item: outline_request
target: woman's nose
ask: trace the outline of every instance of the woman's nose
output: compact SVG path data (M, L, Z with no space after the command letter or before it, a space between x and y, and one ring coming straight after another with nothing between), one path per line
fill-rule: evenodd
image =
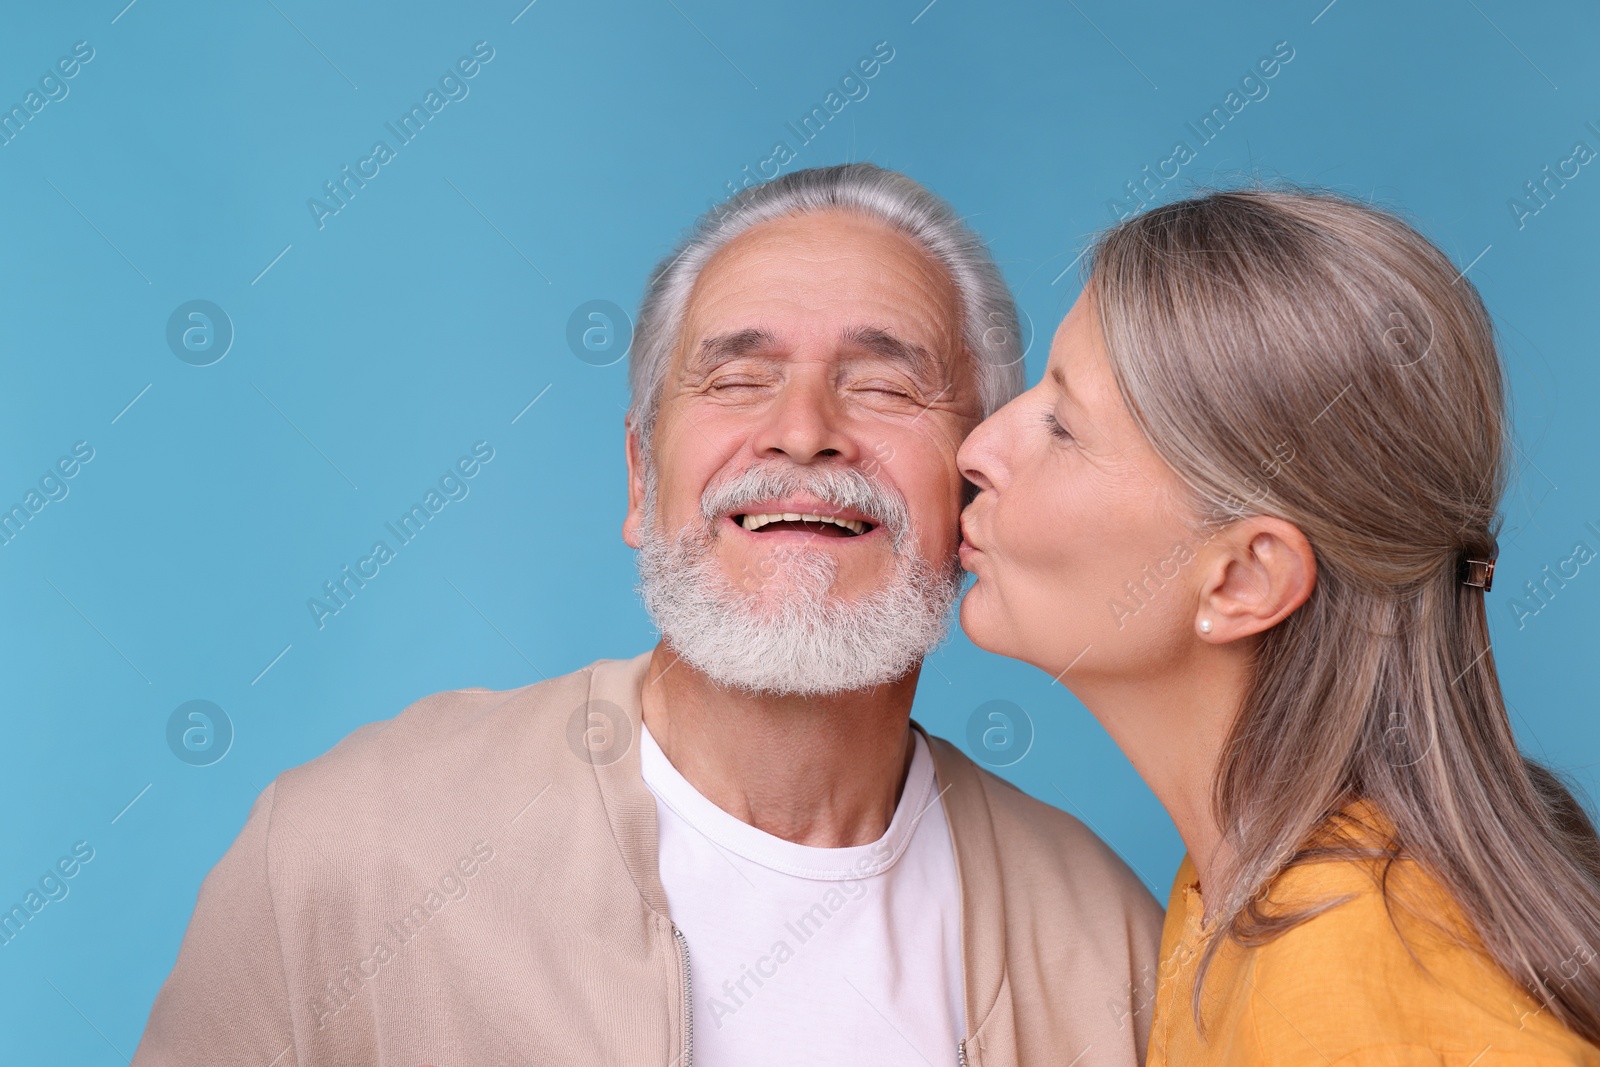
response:
M994 478L998 471L996 445L999 439L999 427L996 423L1002 412L996 412L977 426L962 443L957 452L957 465L962 475L980 491L994 489Z

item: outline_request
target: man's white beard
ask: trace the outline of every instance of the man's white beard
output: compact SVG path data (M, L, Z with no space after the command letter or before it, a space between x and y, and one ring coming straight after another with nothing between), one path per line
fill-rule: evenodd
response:
M804 468L781 462L752 467L704 493L701 516L670 538L659 529L656 513L657 478L647 468L637 591L665 641L680 658L719 684L756 693L815 696L865 689L900 679L943 641L966 574L952 553L938 568L915 554L908 511L900 495L855 468ZM892 536L895 568L883 586L848 602L830 593L838 566L833 550L820 545L777 545L755 568L731 581L715 553L721 517L759 500L802 493L868 514Z

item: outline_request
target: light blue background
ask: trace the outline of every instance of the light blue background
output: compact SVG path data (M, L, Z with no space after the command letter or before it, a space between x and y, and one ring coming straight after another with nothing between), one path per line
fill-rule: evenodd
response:
M863 158L906 171L948 198L990 241L1040 337L1027 360L1031 382L1079 281L1072 264L1126 182L1157 161L1280 40L1295 57L1162 194L1254 172L1370 195L1413 214L1481 289L1502 331L1516 395L1520 450L1492 609L1497 657L1522 743L1595 792L1600 566L1588 566L1520 629L1509 611L1524 582L1599 538L1594 325L1600 165L1589 165L1519 230L1507 201L1581 140L1600 150L1600 18L1593 4L1458 0L1195 4L993 4L959 0L771 5L695 0L342 4L102 0L9 7L0 18L0 104L13 105L80 39L96 55L0 154L2 351L0 503L14 503L80 439L96 455L0 554L6 772L0 779L0 905L9 907L77 840L96 855L0 954L0 1037L5 1061L113 1064L132 1053L155 993L171 966L200 881L235 836L258 789L351 731L442 688L517 686L652 644L619 528L625 500L621 443L626 363L592 367L567 347L567 317L589 299L635 307L646 273L694 217L783 139L799 149L794 168ZM1032 751L1003 774L1090 822L1163 896L1181 848L1161 809L1083 708L1036 670L979 653L958 634L925 669L915 715L934 731L964 742L972 711L993 698L1019 703L1037 730ZM305 604L480 439L496 458L320 632ZM469 88L319 231L306 204L481 39L495 51ZM165 344L168 315L194 298L221 304L237 330L230 353L208 368L182 363ZM219 703L237 732L226 758L206 768L180 762L165 741L168 715L191 698ZM895 56L809 146L786 130L882 40Z

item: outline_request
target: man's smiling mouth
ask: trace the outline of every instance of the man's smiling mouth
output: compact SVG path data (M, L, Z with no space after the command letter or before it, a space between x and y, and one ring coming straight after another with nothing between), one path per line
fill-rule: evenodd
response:
M849 538L859 536L874 528L873 524L854 519L829 517L806 513L754 513L736 514L730 517L745 529L752 532L763 531L772 532L785 530L812 533L820 536Z

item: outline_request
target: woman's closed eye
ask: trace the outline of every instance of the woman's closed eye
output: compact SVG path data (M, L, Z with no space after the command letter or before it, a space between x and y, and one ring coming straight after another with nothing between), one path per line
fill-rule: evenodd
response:
M1071 440L1073 436L1060 422L1053 411L1047 410L1042 413L1042 417L1047 429L1052 436L1060 440Z

